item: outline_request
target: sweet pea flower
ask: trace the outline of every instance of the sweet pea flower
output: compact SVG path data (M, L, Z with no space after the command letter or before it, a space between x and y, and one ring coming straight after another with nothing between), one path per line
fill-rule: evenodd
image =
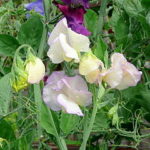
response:
M47 54L51 60L54 64L58 64L64 61L70 62L68 61L74 60L75 62L79 62L80 58L80 52L87 52L90 50L89 47L90 43L88 37L85 36L81 34L79 34L71 30L72 29L68 27L67 24L66 18L63 18L63 19L59 21L51 33L48 40L48 45L49 43L50 48Z
M37 0L34 2L32 2L24 5L25 8L30 11L30 10L34 10L42 15L44 15L44 11L43 0Z
M118 53L114 53L111 57L111 63L112 61L111 68L109 69L104 73L103 74L103 79L111 88L115 88L119 90L122 90L132 86L136 86L138 82L139 82L141 78L142 72L137 70L137 69L133 64L129 63L123 55L123 54Z
M30 52L29 51L28 57L26 61L26 65L25 69L28 75L28 83L32 84L37 83L41 82L39 81L42 80L45 74L45 67L41 59L35 56Z
M69 6L59 4L55 2L55 4L60 10L64 15L67 20L68 26L69 27L74 31L78 33L83 35L88 36L91 34L84 26L83 24L84 20L84 15L86 12L84 8L83 7L77 8L73 8Z
M47 106L53 110L56 111L62 110L66 112L66 113L80 115L78 116L83 116L83 114L79 106L87 106L91 104L92 102L92 95L88 90L87 84L81 76L77 75L73 77L69 77L65 75L63 71L54 71L49 77L47 81L47 83L43 90L43 99Z
M90 83L96 83L100 82L100 74L103 69L104 69L104 65L102 61L97 58L94 54L91 53L93 52L88 52L90 53L86 53L82 56L79 66L79 72L80 74L85 76L86 80Z
M70 5L80 5L84 7L85 9L89 8L89 1L87 0L62 0L65 4Z

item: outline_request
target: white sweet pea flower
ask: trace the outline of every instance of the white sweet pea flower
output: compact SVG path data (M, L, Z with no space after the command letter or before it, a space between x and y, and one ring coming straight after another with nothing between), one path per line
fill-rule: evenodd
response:
M47 54L52 61L53 63L57 64L62 62L65 61L70 62L68 61L74 60L75 62L79 62L80 51L81 52L87 52L91 49L89 47L90 43L89 38L81 34L79 34L71 30L71 28L68 28L67 22L65 17L63 19L59 21L51 33L48 40L48 43L50 47L48 52Z
M64 74L64 72L60 71L54 71L50 76L47 81L47 83L43 90L43 99L47 106L51 108L52 110L57 111L62 110L66 112L66 113L80 115L78 116L83 116L83 114L79 106L87 106L91 104L92 102L92 95L88 90L88 88L86 82L78 75L77 75L73 77L69 77Z
M111 63L112 61L111 68L107 70L107 71L103 73L103 79L111 88L115 88L121 90L125 89L131 86L136 86L138 82L139 82L141 78L142 72L137 70L137 69L133 64L129 63L123 55L123 54L118 53L114 53L111 57Z
M30 61L26 64L26 69L25 69L28 75L28 82L32 84L37 83L39 83L42 78L44 77L45 73L45 67L42 61L42 60L37 57L34 57L34 59Z
M94 54L91 53L93 52L88 52L90 53L85 53L81 58L81 60L79 66L79 72L80 74L85 76L86 80L90 83L96 83L100 81L101 80L100 75L101 71L104 69L104 65L102 61L97 58Z

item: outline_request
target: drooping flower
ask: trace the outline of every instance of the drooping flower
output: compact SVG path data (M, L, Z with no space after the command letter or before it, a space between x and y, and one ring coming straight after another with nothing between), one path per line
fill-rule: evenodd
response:
M55 2L55 4L60 10L64 15L67 20L68 27L69 27L74 31L78 33L83 35L88 36L90 35L90 32L87 30L83 24L84 20L84 15L86 12L84 8L83 7L75 8L69 7L71 6L63 5L59 4Z
M41 82L39 81L42 80L45 74L45 67L41 59L31 54L33 53L29 53L28 55L26 67L25 69L28 75L28 83L32 84L37 83Z
M80 52L87 52L91 49L89 47L90 43L88 37L85 36L81 34L79 34L71 30L72 29L68 27L67 24L66 18L63 18L63 19L59 21L51 33L48 40L48 45L49 43L50 48L47 54L49 56L53 63L57 64L62 62L65 61L70 62L68 61L75 60L75 62L79 62Z
M125 89L131 86L136 86L138 82L139 82L141 78L142 72L137 70L137 69L133 64L129 63L123 55L119 53L114 53L111 57L111 63L112 61L111 68L106 71L103 75L104 75L103 80L108 83L108 84L111 88L115 88L121 90Z
M101 81L101 79L100 74L104 67L104 65L102 61L97 58L94 54L91 53L93 52L88 52L90 53L86 53L82 56L79 66L79 72L80 74L85 76L86 80L90 83L96 83Z
M24 5L25 8L30 11L31 10L33 10L41 14L42 15L44 15L44 11L43 0L37 0L34 2L32 2Z
M64 74L64 72L60 71L54 71L50 76L47 81L47 83L43 90L43 99L47 106L51 108L52 110L57 111L62 110L66 112L66 113L80 115L78 116L83 116L83 114L79 106L87 106L91 104L92 102L92 95L88 90L88 88L86 82L78 75L77 75L73 77L69 77Z

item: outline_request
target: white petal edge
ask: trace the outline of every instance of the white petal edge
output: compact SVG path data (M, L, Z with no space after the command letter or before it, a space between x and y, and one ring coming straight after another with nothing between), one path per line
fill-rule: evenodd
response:
M68 97L63 94L59 94L57 98L57 101L62 107L66 112L67 113L71 114L75 114L79 116L83 116L83 114L79 106L74 102L68 99Z

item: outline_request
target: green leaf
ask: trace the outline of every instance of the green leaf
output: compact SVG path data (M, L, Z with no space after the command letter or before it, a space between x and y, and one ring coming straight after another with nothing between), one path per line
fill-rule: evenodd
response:
M150 25L148 21L149 21L149 17L150 16L146 16L148 17L147 19L145 16L141 15L140 14L137 18L141 24L143 28L143 29L147 34L148 38L150 35Z
M39 16L32 16L28 21L23 24L22 25L18 34L18 39L21 45L22 44L27 44L31 45L36 51L39 47L40 42L42 35L43 29L43 25Z
M146 91L139 92L142 94L137 98L137 99L140 104L144 109L150 113L150 91L148 90Z
M15 52L19 45L18 41L13 37L9 35L1 34L0 35L0 55L9 56L13 56Z
M95 29L97 28L98 20L98 15L95 13L96 12L90 9L86 12L85 17L85 24L87 28L90 32L92 32L93 35L95 35L96 31Z
M126 12L127 12L129 16L135 16L139 15L139 12L140 14L143 10L143 8L141 4L140 0L124 0L124 1L123 5Z
M111 24L113 29L117 44L117 46L126 45L128 39L129 29L129 20L128 16L124 13L120 13L116 10L114 10L113 13L111 21Z
M68 134L76 128L79 123L80 117L76 115L74 115L62 113L60 121L60 127L62 131L66 134Z
M142 0L141 2L143 6L149 9L150 7L150 0Z
M0 79L0 115L4 115L8 112L9 104L10 101L12 97L12 94L10 82L10 74L5 75L3 78Z
M15 136L14 131L12 127L9 122L8 122L3 119L1 119L0 122L0 137L5 139L9 141L11 141L15 140Z
M107 113L102 110L99 110L99 111L96 115L95 121L93 127L93 129L92 129L94 132L103 130L104 129L108 129L110 125L110 122L107 114L105 114Z
M107 46L103 40L101 39L103 38L98 37L96 43L96 45L95 43L93 50L94 48L94 54L101 60L105 62L106 58L105 56L108 56L106 54L107 50Z
M58 132L58 128L59 122L58 124L57 116L53 113L52 115L52 111L42 102L41 103L41 108L39 113L40 117L39 115L40 119L40 124L49 134L53 134L51 135L57 136ZM56 120L53 120L54 119Z

